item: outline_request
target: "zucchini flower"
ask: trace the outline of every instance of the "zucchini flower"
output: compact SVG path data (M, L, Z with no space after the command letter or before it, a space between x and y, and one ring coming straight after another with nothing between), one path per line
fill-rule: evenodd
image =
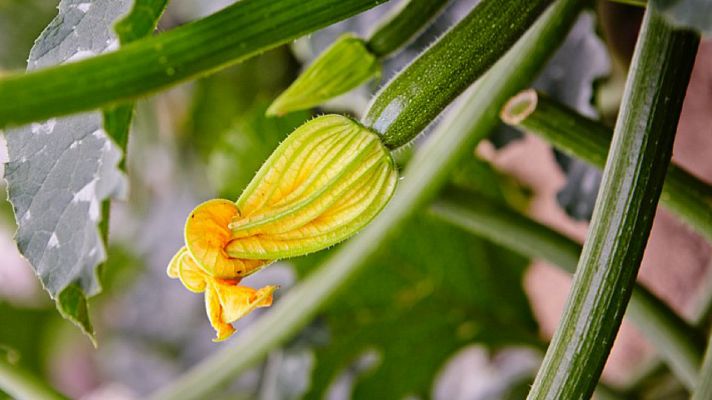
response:
M168 266L168 275L181 281L188 290L198 293L204 292L208 316L217 333L216 342L227 338L235 331L231 324L254 309L271 305L276 286L267 286L257 290L240 285L241 279L267 266L274 260L303 255L323 249L343 241L360 230L378 214L394 193L398 173L390 154L375 133L345 116L327 115L309 121L294 131L275 151L264 164L236 202L220 199L209 200L195 208L188 218L185 227L185 247L179 250Z
M267 115L279 115L316 106L355 88L380 74L380 64L377 57L369 50L365 42L352 34L344 34L314 60L292 84L271 104L267 111Z

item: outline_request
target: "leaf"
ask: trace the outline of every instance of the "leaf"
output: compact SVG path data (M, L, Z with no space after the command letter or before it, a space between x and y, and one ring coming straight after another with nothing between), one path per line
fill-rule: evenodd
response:
M712 3L708 0L651 0L651 5L661 11L668 21L677 26L694 29L703 34L707 35L712 34Z
M44 122L8 130L7 137L9 161L5 170L9 197L15 213L18 229L15 237L20 251L28 260L65 318L70 319L91 337L93 333L86 306L86 298L100 292L100 284L96 274L97 267L107 256L97 226L100 222L101 202L110 197L121 196L125 191L125 179L116 167L122 155L102 128L102 115L98 111ZM83 2L79 0L61 0L59 14L42 33L31 50L28 69L32 70L108 51L116 47L117 41L110 29L112 22L127 11L130 4L130 0Z
M536 343L536 325L521 286L522 272L527 263L525 259L443 223L423 216L414 219L403 228L400 236L386 248L350 288L350 292L343 292L328 309L325 317L331 330L332 343L316 349L316 364L312 378L313 384L306 398L320 398L334 378L365 353L375 351L380 363L359 378L355 386L354 398L403 398L408 395L427 397L436 373L448 358L465 345L476 342L495 347L516 343ZM308 261L297 260L300 273L306 273L313 263L312 259Z

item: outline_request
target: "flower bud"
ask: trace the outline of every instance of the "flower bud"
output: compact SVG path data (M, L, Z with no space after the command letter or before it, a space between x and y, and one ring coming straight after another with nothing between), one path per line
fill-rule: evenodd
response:
M363 40L351 34L345 34L338 39L309 65L303 72L271 105L267 111L267 115L279 115L316 106L355 88L380 74L380 65L376 56L371 53Z
M351 119L336 115L328 115L313 119L295 130L275 151L261 168L236 203L221 199L210 200L201 204L190 213L185 226L185 245L170 262L167 273L172 278L179 279L188 290L198 293L205 292L206 308L211 323L217 332L217 340L224 340L235 331L230 324L256 308L270 306L276 286L268 286L257 290L239 285L241 279L269 265L273 260L307 254L332 246L355 234L378 214L393 194L397 180L397 171L389 152L376 134Z
M397 170L388 150L384 147L377 135L357 122L339 115L326 115L310 121L293 132L277 149L265 163L237 201L238 214L233 217L230 226L232 237L225 249L230 257L244 259L277 259L303 255L329 247L356 233L376 216L392 196L397 180Z

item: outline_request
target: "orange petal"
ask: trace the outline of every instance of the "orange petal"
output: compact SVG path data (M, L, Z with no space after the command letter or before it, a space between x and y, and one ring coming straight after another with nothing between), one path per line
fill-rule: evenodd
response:
M271 261L265 260L248 260L229 257L225 251L225 247L231 239L231 231L228 227L232 219L239 216L238 208L233 202L222 199L214 199L205 202L196 207L189 216L185 228L185 241L188 250L199 267L212 277L224 279L232 279L245 276L267 265Z
M272 296L277 287L272 285L264 287L258 290L244 286L217 283L215 287L222 306L222 317L225 322L234 322L250 313L257 308L270 306L272 303Z
M231 336L236 330L222 318L222 307L216 290L213 284L208 284L205 293L205 300L206 310L211 324L216 331L216 338L212 341L217 342L225 340Z
M187 251L186 247L182 247L173 257L169 263L167 269L167 274L170 278L179 279L180 261L182 257Z

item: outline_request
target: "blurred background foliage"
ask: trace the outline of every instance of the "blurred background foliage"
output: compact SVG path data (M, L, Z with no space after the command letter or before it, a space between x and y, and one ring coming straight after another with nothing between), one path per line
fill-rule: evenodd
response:
M165 275L165 266L181 241L183 220L196 203L215 196L235 199L271 151L296 127L318 113L334 111L358 115L380 82L371 83L312 112L296 112L280 118L265 118L266 107L296 77L301 68L344 31L366 34L395 3L390 2L366 13L202 79L140 101L129 144L128 171L131 187L129 201L113 204L108 262L102 268L103 293L90 303L100 345L96 350L77 330L60 317L11 241L15 223L8 203L0 203L0 353L47 380L71 397L91 399L141 398L226 344L213 344L201 297L190 294ZM360 275L297 337L223 391L223 398L291 399L296 398L360 398L523 399L546 345L521 282L530 260L423 214L410 221ZM594 92L605 91L607 101L616 103L625 55L613 61L597 33L600 29L592 8L579 22L564 45L535 85L591 117L614 107L595 107ZM57 0L0 0L0 70L22 69L34 39L55 14ZM521 210L527 209L531 190L474 156L462 162L450 184L477 192ZM577 219L589 219L600 178L598 171L558 153L556 158L568 179L558 197L563 209ZM452 0L443 14L405 50L386 61L382 80L386 81L473 6L474 0ZM330 253L325 252L277 264L247 280L246 284L280 283L284 291ZM220 9L232 1L173 0L158 29L164 30ZM492 143L501 148L522 136L502 128L493 135ZM409 148L397 153L399 164L407 161ZM665 393L682 393L674 379ZM244 330L261 311L237 324ZM661 379L654 379L642 386L660 385Z

